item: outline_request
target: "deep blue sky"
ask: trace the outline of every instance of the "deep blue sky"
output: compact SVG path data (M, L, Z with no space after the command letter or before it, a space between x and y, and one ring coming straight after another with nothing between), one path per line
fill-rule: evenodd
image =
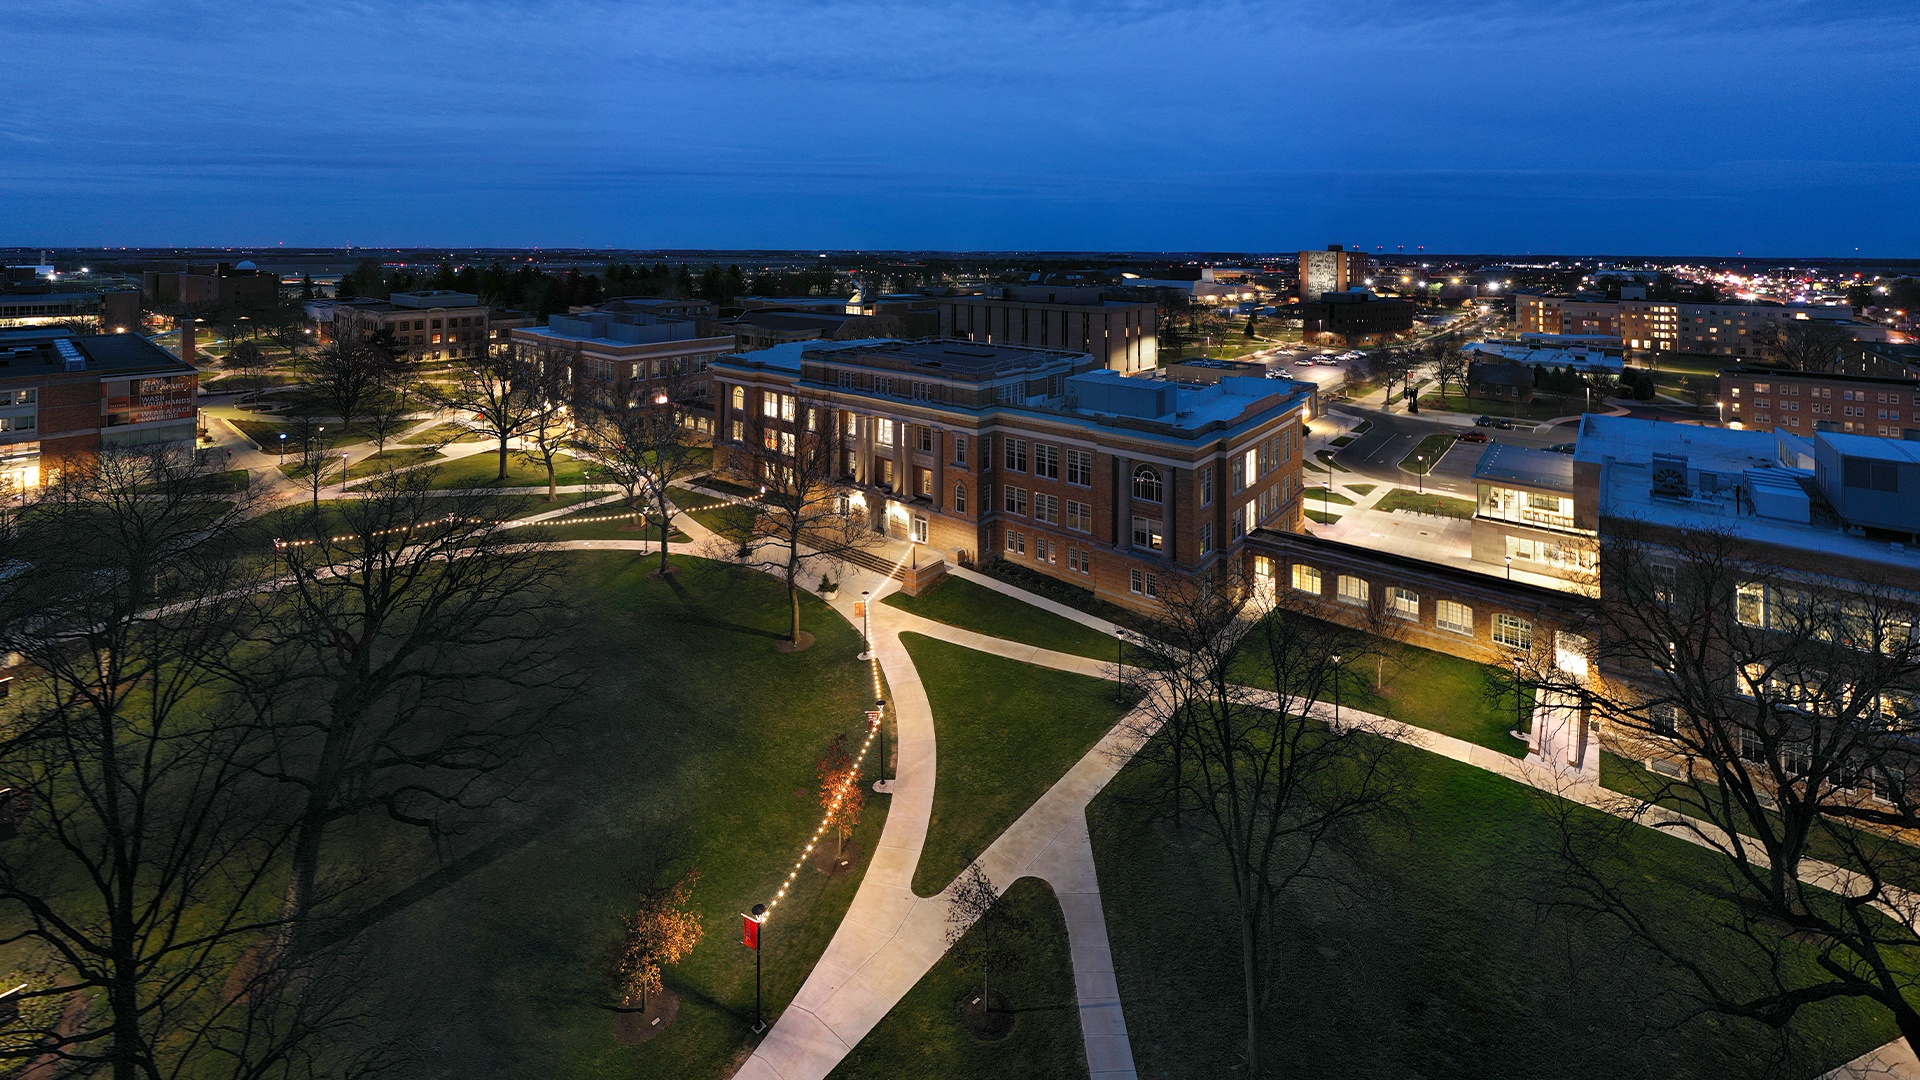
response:
M642 247L1177 249L1282 250L1331 242L1454 251L1920 255L1920 4L1913 0L1521 0L1073 3L1026 0L674 3L480 0L284 3L274 0L11 0L0 15L0 244L579 245Z

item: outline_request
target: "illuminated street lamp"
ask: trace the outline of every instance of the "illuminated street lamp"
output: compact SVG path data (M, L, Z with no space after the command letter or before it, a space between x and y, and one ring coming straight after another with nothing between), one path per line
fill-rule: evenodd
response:
M767 919L768 910L765 904L756 903L748 914L743 915L743 944L754 952L756 975L756 998L753 1033L760 1034L767 1029L762 1017L762 950L764 925Z
M1337 732L1340 728L1340 670L1341 656L1337 654L1330 654L1330 660L1333 666L1333 688L1334 704L1333 729Z
M279 433L278 437L279 441L279 459L280 463L284 464L284 458L288 433L283 431Z

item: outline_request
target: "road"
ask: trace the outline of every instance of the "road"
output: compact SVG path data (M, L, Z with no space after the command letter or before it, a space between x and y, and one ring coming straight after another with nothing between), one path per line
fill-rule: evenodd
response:
M1574 439L1571 423L1538 432L1465 427L1458 420L1444 421L1336 403L1330 411L1359 420L1371 421L1371 427L1338 453L1338 463L1351 471L1345 478L1415 487L1421 486L1415 474L1400 470L1399 463L1427 434L1483 430L1491 439L1487 444L1457 443L1445 454L1424 482L1424 488L1467 498L1474 498L1473 470L1484 448L1497 443L1542 449ZM1325 482L1324 470L1318 482ZM1310 469L1309 482L1315 482Z

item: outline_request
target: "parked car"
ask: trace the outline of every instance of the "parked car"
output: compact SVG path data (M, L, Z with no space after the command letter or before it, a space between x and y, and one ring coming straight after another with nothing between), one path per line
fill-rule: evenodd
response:
M1482 415L1475 418L1474 423L1477 427L1491 427L1496 425L1497 421L1493 417L1486 415Z
M1304 358L1295 361L1296 366L1306 367L1311 366L1315 362L1310 359Z
M1458 437L1458 441L1473 443L1485 443L1489 442L1489 436L1484 432L1476 430L1461 433Z
M1492 426L1498 429L1505 430L1513 429L1514 425L1510 420L1495 418Z

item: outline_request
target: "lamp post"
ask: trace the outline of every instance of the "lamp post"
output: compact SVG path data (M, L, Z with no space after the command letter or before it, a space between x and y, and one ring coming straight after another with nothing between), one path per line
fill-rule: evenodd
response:
M349 453L343 452L341 456L342 460L342 493L344 496L349 475Z
M278 437L279 441L279 462L284 465L284 458L288 433L283 431L279 433Z
M1333 728L1337 733L1340 728L1340 670L1341 657L1337 654L1331 654L1330 659L1333 666L1333 687L1334 707Z
M878 764L876 770L879 774L875 782L876 791L879 784L887 783L888 759L886 745L886 733L885 712L886 702L884 698L876 698L874 706L874 726L879 745Z
M1417 492L1424 494L1425 458L1424 454L1416 455Z
M1129 636L1125 629L1116 627L1115 633L1117 650L1116 669L1116 702L1124 706L1126 699L1124 673L1124 652Z
M766 1031L766 1026L762 1018L762 955L764 924L766 920L767 906L756 902L746 920L752 925L747 929L748 938L747 943L755 955L756 983L756 996L753 1033L757 1035Z
M1522 661L1517 657L1514 662L1515 677L1514 688L1516 703L1516 730L1525 735L1524 710L1524 700L1521 683L1522 669Z
M858 659L869 663L874 657L871 642L871 634L870 629L871 591L863 590L861 594L861 607L863 644L864 648Z

